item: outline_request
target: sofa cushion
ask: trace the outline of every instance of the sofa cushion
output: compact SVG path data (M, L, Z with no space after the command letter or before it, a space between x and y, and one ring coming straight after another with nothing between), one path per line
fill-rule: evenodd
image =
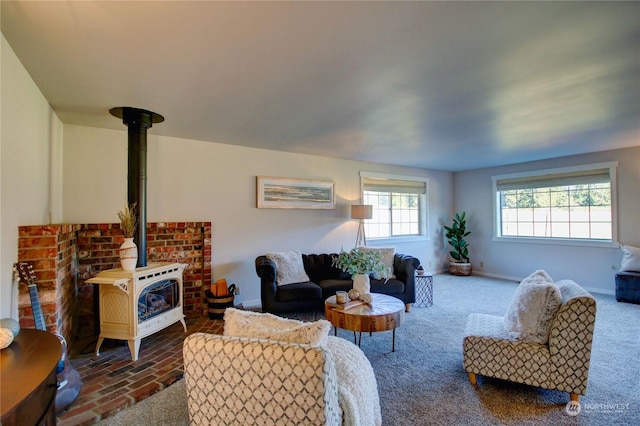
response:
M333 295L338 291L347 291L347 292L353 288L353 283L350 279L346 280L332 279L321 280L318 284L322 288L323 300Z
M394 267L395 247L375 247L361 246L357 248L362 251L372 251L380 253L382 262L389 270L389 274L388 279L395 278L394 271ZM379 279L382 277L371 274L373 278Z
M620 271L623 272L640 272L640 248L632 246L625 246L621 246L623 254Z
M325 279L350 280L350 275L346 272L344 272L339 268L332 266L333 258L338 254L303 254L302 256L305 270L313 282L318 283Z
M293 283L306 282L310 280L304 269L301 251L290 251L288 252L269 252L264 255L268 258L276 263L277 276L276 279L279 286Z
M225 311L224 318L224 328L223 335L229 336L259 338L294 343L305 344L316 346L325 345L328 334L331 328L331 324L325 320L321 320L313 322L305 322L289 319L282 318L272 314L246 311L233 308L229 308Z
M615 278L615 296L617 301L622 301L632 303L640 304L640 272L617 272Z
M523 280L517 288L511 303L504 317L504 323L506 330L512 338L522 341L541 343L547 343L552 324L562 301L560 290L554 283L550 276L544 270L538 270Z
M399 280L395 279L384 280L370 279L371 291L373 293L379 293L391 295L396 294L403 294L405 291L405 283ZM325 299L339 291L348 291L353 288L353 280L321 280L318 284L322 289L323 296Z
M307 281L307 282L283 285L279 286L276 295L276 300L280 302L284 302L304 300L313 300L322 298L322 289L315 283Z
M374 293L380 293L392 295L395 294L403 294L405 291L405 283L397 279L390 279L385 282L385 280L372 279L370 280L371 292Z

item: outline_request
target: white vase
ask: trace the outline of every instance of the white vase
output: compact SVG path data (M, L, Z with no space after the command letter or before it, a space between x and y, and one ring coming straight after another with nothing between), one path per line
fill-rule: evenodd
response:
M125 238L123 243L120 247L119 253L121 266L123 270L128 271L135 270L137 264L138 256L137 246L134 242L133 238Z
M353 277L353 289L357 291L361 295L370 293L370 278L368 274L355 274Z

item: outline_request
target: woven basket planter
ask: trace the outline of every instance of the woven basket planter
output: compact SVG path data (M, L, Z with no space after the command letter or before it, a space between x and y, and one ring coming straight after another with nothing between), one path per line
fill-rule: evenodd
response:
M471 263L464 263L450 262L449 267L449 273L453 275L462 276L467 276L471 275L472 269Z
M215 297L210 290L206 290L205 294L207 298L208 306L208 314L210 319L223 319L225 311L228 307L234 307L234 295L232 294L226 296L220 297Z

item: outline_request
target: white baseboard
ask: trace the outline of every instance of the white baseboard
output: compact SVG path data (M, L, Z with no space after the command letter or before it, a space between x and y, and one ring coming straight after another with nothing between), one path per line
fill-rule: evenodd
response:
M499 279L514 281L517 283L521 282L523 278L513 277L494 274L490 274L482 272L475 272L474 270L473 274L476 275ZM609 290L598 288L580 286L584 289L590 293L595 293L607 295L615 295L615 290Z
M517 283L519 283L523 279L522 277L506 276L507 275L492 274L483 272L473 271L472 274L475 275L504 280L513 281Z
M615 290L607 290L599 288L586 287L582 287L586 290L591 293L595 293L607 295L615 295Z
M261 300L259 299L252 299L254 300L250 300L242 301L241 303L244 309L245 308L261 308Z

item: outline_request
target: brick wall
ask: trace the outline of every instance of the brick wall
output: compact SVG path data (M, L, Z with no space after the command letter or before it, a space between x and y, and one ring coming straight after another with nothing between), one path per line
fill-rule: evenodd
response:
M94 285L84 283L103 270L119 268L118 249L124 240L119 224L76 224L70 225L19 226L19 244L18 260L28 262L33 265L46 324L49 331L61 333L70 343L77 338L83 338L95 334L97 330L95 321L96 305ZM211 282L212 230L211 222L164 222L147 224L147 262L174 262L187 263L183 277L183 296L185 317L201 316L204 311L204 291L208 289ZM19 311L21 327L34 327L28 287L20 283Z
M48 225L46 226L19 226L18 257L19 262L27 262L33 266L38 290L38 294L46 326L49 331L62 334L68 341L71 336L73 325L73 317L72 313L75 305L75 252L74 241L79 225ZM31 302L27 285L20 282L18 304L20 323L22 327L31 328L35 327Z

